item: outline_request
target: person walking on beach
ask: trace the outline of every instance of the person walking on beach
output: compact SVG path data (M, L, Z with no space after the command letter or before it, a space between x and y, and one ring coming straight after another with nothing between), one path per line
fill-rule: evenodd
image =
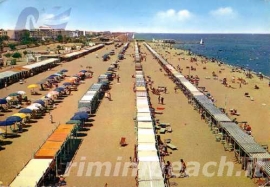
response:
M174 90L176 94L177 92L177 87L175 85Z
M117 83L120 83L120 77L121 76L117 75Z
M51 113L50 115L50 119L51 125L53 122L53 117Z
M5 82L5 87L7 91L7 82Z
M159 94L158 99L158 104L162 103L161 102L161 96Z
M179 174L180 172L180 176L179 177L183 178L184 177L188 177L188 176L185 171L186 169L186 165L183 159L180 159L181 164L181 168Z
M162 95L160 99L162 105L164 105L164 97Z

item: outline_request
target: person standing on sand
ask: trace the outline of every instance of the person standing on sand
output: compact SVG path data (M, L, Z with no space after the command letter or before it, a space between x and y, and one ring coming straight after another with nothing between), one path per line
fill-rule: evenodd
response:
M158 104L162 103L161 102L161 96L159 94L158 99Z
M185 171L186 169L186 165L184 161L182 160L184 159L180 159L181 164L181 168L179 172L180 174L179 178L180 177L188 177L188 176ZM184 175L183 176L183 174L184 174Z
M160 99L161 100L161 104L164 105L164 97L162 95Z
M7 82L5 82L5 87L7 91Z
M51 125L53 122L53 117L51 113L50 115L50 119Z

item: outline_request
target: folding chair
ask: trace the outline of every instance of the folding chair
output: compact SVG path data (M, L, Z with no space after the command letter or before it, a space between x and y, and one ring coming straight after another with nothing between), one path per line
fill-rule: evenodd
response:
M126 146L127 145L126 140L126 138L125 137L121 137L120 144L120 146Z

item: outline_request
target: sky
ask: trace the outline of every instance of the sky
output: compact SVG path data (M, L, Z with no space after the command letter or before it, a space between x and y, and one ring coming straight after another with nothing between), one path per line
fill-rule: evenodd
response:
M0 28L7 29L26 29L49 25L54 28L63 28L68 30L105 31L122 32L155 33L270 33L270 0L138 0L134 1L128 0L48 0L0 0Z

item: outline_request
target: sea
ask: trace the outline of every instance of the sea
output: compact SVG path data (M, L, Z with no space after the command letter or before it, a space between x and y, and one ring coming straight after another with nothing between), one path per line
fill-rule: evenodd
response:
M256 73L261 73L266 76L270 77L270 34L172 34L135 33L134 38L148 41L164 39L171 39L176 40L180 44L174 44L172 47L180 49L189 50L193 53L198 55L202 55L209 58L214 58L227 64L230 65L247 69ZM201 40L203 40L203 45L199 45Z

